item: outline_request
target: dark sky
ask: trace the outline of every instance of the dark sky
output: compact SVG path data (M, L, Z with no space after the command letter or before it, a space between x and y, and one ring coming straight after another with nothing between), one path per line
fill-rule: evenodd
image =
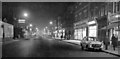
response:
M14 12L14 16L15 15L18 17L24 17L22 16L24 12L27 12L28 14L28 19L27 17L28 21L42 29L46 26L50 25L49 24L49 21L52 20L54 20L54 16L55 17L64 12L65 8L65 4L66 5L70 4L68 2L64 3L66 2L61 3L63 2L7 2L5 3L4 1L3 6L6 6L4 7L3 8L3 9L6 15L8 12L6 12L8 9L5 8L11 8L13 9L13 7L15 11L12 12ZM6 11L4 10L6 9Z

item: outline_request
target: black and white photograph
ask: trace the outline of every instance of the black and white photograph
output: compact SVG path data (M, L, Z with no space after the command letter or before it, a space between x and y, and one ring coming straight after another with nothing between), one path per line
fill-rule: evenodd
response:
M1 58L12 57L89 57L108 57L112 58L114 57L116 59L120 57L120 1L115 0L111 1L103 2L102 0L101 2L95 1L85 1L70 1L66 2L67 0L59 2L61 0L57 1L39 2L33 2L35 1L28 2L25 0L27 2L15 1L7 2L7 0L5 1L1 1L0 4L0 48Z

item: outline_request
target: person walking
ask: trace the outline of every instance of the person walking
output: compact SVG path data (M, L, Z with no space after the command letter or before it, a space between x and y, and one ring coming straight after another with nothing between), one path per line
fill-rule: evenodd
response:
M117 45L117 36L116 38L114 34L113 34L111 39L114 51Z
M108 38L105 38L104 41L105 46L105 50L108 50L109 42Z

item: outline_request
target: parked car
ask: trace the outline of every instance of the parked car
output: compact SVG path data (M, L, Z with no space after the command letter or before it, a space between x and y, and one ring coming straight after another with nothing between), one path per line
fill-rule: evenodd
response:
M96 37L84 37L82 41L81 39L81 44L80 42L81 48L82 50L87 49L94 49L101 50L103 47L103 43L99 41L98 41Z

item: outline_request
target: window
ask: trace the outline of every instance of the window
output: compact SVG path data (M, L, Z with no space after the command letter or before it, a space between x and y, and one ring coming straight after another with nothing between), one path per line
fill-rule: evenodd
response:
M83 14L81 13L80 11L79 15Z
M101 16L101 10L99 10L99 16Z
M75 6L76 9L78 6Z
M95 10L94 9L90 10L92 11L91 14L92 18L94 16L95 12Z
M87 17L88 13L87 15L87 10L84 10L84 17Z
M80 6L82 3L79 3Z
M72 14L74 12L71 11L70 13Z
M89 36L92 37L96 37L97 35L97 26L90 26L89 29Z
M104 9L105 12L105 15L107 15L107 7L105 7L105 11Z
M120 11L120 2L117 2L117 11Z
M76 18L78 15L75 15Z
M101 8L101 15L102 17L104 13L103 12L103 8Z

